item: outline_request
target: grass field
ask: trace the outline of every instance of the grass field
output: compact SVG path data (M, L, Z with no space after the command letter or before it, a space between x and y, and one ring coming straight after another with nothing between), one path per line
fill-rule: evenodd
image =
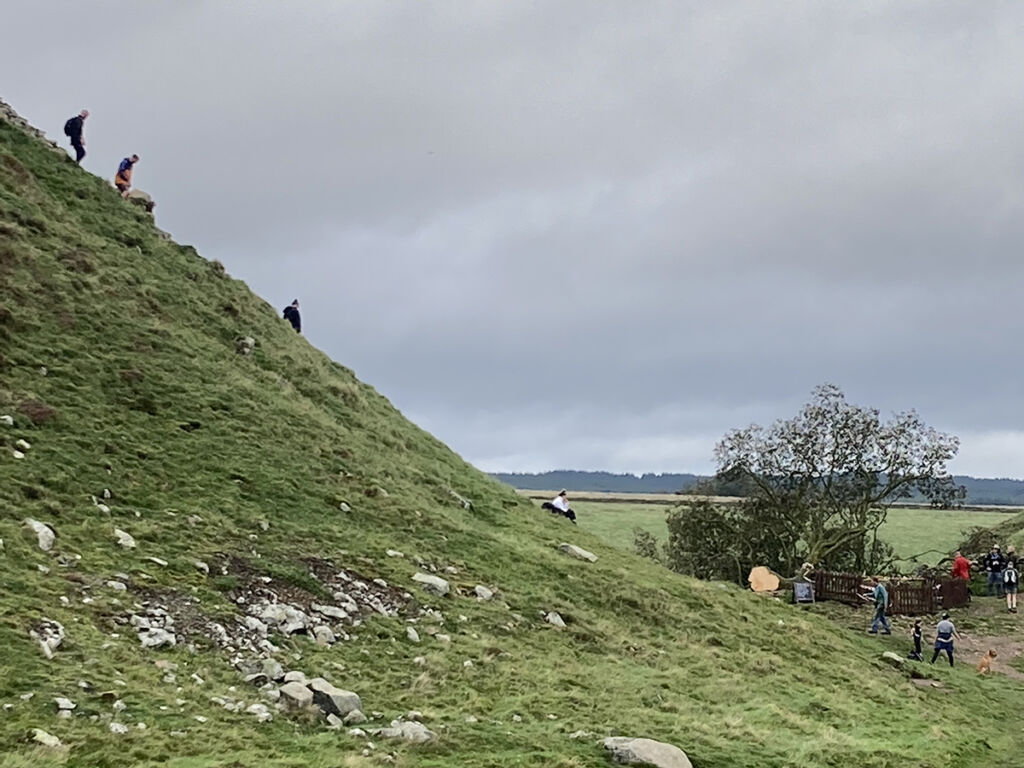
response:
M964 533L972 527L991 527L1007 519L1012 514L1007 512L964 511L939 511L927 509L896 508L890 511L882 532L883 537L892 545L903 564L908 564L910 557L924 553L917 561L931 564L961 541ZM636 503L579 501L572 504L579 516L579 525L613 546L632 549L633 543L633 527L639 527L649 531L660 539L665 537L665 516L670 507L647 503Z
M865 637L862 612L847 611L848 624L728 585L686 579L594 536L588 509L581 529L550 515L469 465L440 442L405 419L384 397L295 334L270 306L193 249L164 239L146 215L60 153L5 118L0 104L0 414L0 487L0 767L59 766L70 768L377 768L609 768L602 736L643 736L679 744L698 768L974 768L1010 768L1024 752L1024 734L1013 722L1024 686L1002 674L981 680L968 665L934 671L944 688L921 688L879 657L883 649L906 653L903 637ZM437 738L423 745L328 728L317 711L275 706L276 685L247 674L267 658L360 695L369 731L417 709ZM245 642L252 590L271 590L278 601L329 617L340 642L317 643L307 634L268 630L272 645ZM359 612L358 625L332 587L344 568L345 592L372 584L402 604L400 615ZM175 613L176 646L149 649L129 619ZM30 634L53 621L62 623L67 637L50 659ZM446 596L428 592L412 577L422 569L451 582ZM25 519L49 524L56 533L51 549L41 549ZM597 562L570 558L557 548L567 540L597 554ZM61 739L62 747L41 746L31 739L37 727ZM70 698L76 709L58 718L55 696ZM260 702L273 717L262 724L249 709ZM134 536L133 549L118 544L115 528ZM495 591L493 599L477 599L477 584ZM564 628L544 619L556 610Z

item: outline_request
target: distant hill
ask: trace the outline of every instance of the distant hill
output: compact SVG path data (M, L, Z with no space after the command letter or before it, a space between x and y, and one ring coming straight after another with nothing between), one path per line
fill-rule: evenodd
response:
M554 490L565 488L577 491L633 493L671 493L688 490L700 481L709 481L709 477L686 473L647 473L639 475L592 471L556 470L542 473L492 473L492 476L518 489ZM986 505L1024 506L1024 480L1004 478L976 478L968 476L955 476L956 481L966 487L968 492L967 501L972 504ZM736 495L730 487L715 488L715 493L719 495Z

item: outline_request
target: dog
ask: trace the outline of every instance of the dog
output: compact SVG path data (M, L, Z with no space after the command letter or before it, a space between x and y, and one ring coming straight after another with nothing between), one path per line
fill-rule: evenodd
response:
M991 672L991 661L997 657L997 652L993 649L989 649L987 653L981 658L977 665L977 670L978 674L987 674Z

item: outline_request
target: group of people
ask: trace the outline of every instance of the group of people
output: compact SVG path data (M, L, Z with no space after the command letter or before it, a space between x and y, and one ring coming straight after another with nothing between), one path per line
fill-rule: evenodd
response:
M1016 552L1013 544L1009 545L1005 554L1001 550L1000 545L994 544L990 552L980 560L979 564L987 576L987 595L1006 599L1007 610L1012 613L1017 613L1017 595L1019 587L1020 569L1024 562ZM952 574L954 578L971 580L971 562L958 550L954 557Z
M83 109L76 115L70 118L65 122L64 131L69 140L70 144L75 151L75 160L79 165L86 155L84 133L84 124L90 114L88 110ZM122 197L127 197L132 185L132 175L134 166L140 159L137 154L131 154L120 162L114 177L114 185L121 193Z
M933 665L943 651L947 656L950 667L954 666L954 638L960 638L948 612L944 612L936 627L933 654L930 661ZM876 576L872 580L871 597L874 603L874 617L869 633L891 635L891 626L886 615L889 605L889 596L886 588ZM923 661L922 647L923 631L920 619L917 619L911 630L911 636L915 649L908 655L911 660Z
M86 121L91 114L87 109L83 109L76 115L70 118L65 122L64 131L75 154L75 162L80 164L86 155L84 131ZM133 154L122 159L114 176L114 185L123 197L127 197L132 187L132 178L134 167L140 159L138 154ZM299 311L299 303L297 299L283 310L283 316L291 325L297 333L301 333L301 319Z

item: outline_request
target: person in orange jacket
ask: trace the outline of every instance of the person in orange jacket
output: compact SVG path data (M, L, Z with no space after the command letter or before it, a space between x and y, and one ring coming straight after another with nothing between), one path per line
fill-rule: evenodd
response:
M126 157L121 161L114 179L114 186L121 192L122 197L126 197L131 187L132 174L134 165L139 161L139 157L136 153L130 157Z

